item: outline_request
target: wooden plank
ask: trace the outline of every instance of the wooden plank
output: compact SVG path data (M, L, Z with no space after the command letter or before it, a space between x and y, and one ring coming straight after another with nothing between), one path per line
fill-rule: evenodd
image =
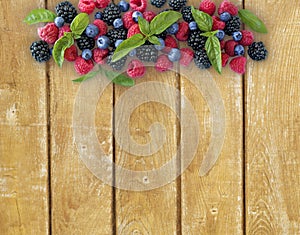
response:
M8 1L0 1L0 49L1 53L0 58L1 71L0 84L0 206L0 234L48 234L49 230L48 173L48 162L47 153L48 149L47 122L47 95L45 66L39 64L32 59L29 50L31 43L37 39L36 28L21 23L30 10L37 7L44 7L44 1Z
M298 75L300 71L299 60L300 50L299 46L300 40L300 22L299 13L300 5L299 1L288 3L282 0L273 2L246 0L244 4L246 8L253 11L264 20L270 33L266 35L257 35L256 41L264 41L270 54L266 61L259 63L249 61L246 79L246 92L247 96L246 117L246 223L246 234L300 234L300 190L298 186L300 182L299 174L300 170L300 162L299 158L300 152L300 86ZM274 9L279 9L275 13Z
M222 75L219 75L211 69L207 72L198 70L199 79L213 79L220 92L225 106L226 118L226 128L225 139L220 156L216 164L206 176L199 177L199 168L208 149L212 133L211 129L213 124L213 119L210 117L211 111L206 100L211 98L209 96L204 98L200 91L192 83L189 78L181 77L181 88L182 96L186 96L193 106L198 117L200 130L199 142L197 152L193 161L186 171L182 174L182 197L181 201L182 205L182 234L243 234L243 94L242 90L243 88L242 77L233 73L227 66L222 72ZM182 121L188 120L189 116L183 113L186 104L183 101L181 106L182 114ZM199 1L190 1L190 4L198 7ZM195 141L195 136L191 134L189 142ZM217 5L222 1L215 1Z

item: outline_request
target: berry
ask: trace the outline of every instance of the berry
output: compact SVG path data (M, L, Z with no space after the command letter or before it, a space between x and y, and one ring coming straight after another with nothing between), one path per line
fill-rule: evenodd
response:
M194 31L195 30L199 29L198 28L197 23L195 21L191 21L189 24L189 29Z
M224 13L220 14L220 20L224 22L226 22L231 19L231 17L230 13L226 12L222 12Z
M113 23L113 27L116 29L121 28L123 26L123 22L121 18L117 18L119 19L115 19Z
M215 35L219 40L223 40L225 36L225 32L222 30L218 30L218 31Z
M80 50L89 49L93 49L95 45L95 41L94 39L89 37L84 34L82 34L80 38L76 39L77 45L78 46Z
M194 51L198 51L204 49L207 38L207 37L199 35L202 33L200 30L194 30L196 31L191 31L188 38L188 45L192 47Z
M96 63L101 65L105 63L105 60L109 52L109 50L107 49L103 49L97 48L93 50L93 59Z
M187 22L180 22L179 25L179 29L175 36L176 36L176 38L180 41L186 41L188 39L189 35L189 26Z
M241 56L237 57L236 57L231 60L229 65L230 65L231 70L235 72L240 74L244 74L245 72L247 59L245 57Z
M67 25L62 26L64 27L59 28L59 30L58 39L62 37L63 35L64 37L64 33L67 32L71 32L71 30L69 26Z
M100 36L105 35L107 32L107 26L105 22L103 20L97 19L98 20L94 20L93 24L97 26L99 30L99 32L97 36L96 35L96 39Z
M46 42L50 44L54 44L58 38L59 30L56 26L55 23L49 23L44 26L45 27L39 28L38 29L38 34L41 39Z
M118 29L110 29L106 35L109 39L110 41L110 45L113 46L114 46L115 42L119 39L124 40L127 38L127 30L123 29L124 28L120 28Z
M227 12L231 15L234 16L238 14L238 8L232 3L227 0L224 0L220 5L218 9L218 14L220 15L225 12Z
M111 43L109 38L106 36L100 36L97 40L97 47L101 49L107 49L109 47L110 43Z
M132 78L136 78L141 77L145 74L146 69L144 65L141 61L137 60L132 60L128 65L127 72L128 76Z
M226 40L225 49L224 47L226 54L228 54L230 56L234 56L235 54L234 48L235 50L235 48L238 44L238 42L236 42L233 40L228 40L227 42Z
M219 17L215 16L212 17L213 20L212 31L219 30L223 30L225 27L225 23L222 21L221 21Z
M92 57L92 51L90 49L86 49L84 50L83 50L82 54L82 58L86 60L90 60Z
M49 60L51 56L50 53L50 49L48 44L44 41L39 41L32 43L32 45L30 46L30 50L33 58L38 62L45 62Z
M117 40L116 40L115 44L115 48L119 46L124 40L119 39Z
M154 45L155 49L159 51L165 48L165 43L163 39L162 38L158 38L158 39L160 43L160 45Z
M233 16L230 20L226 22L224 30L225 33L230 36L235 32L240 30L241 22L240 23L240 18L237 16Z
M123 12L127 12L129 9L129 2L128 4L125 0L121 0L118 5L122 13Z
M173 24L168 28L167 28L166 32L169 34L176 34L178 32L179 28L179 26L177 22Z
M127 38L129 38L134 35L140 33L141 33L140 30L139 25L135 23L135 24L130 27L127 34Z
M158 7L156 8L160 8L165 4L166 0L151 0L150 2L152 5Z
M167 35L165 39L165 48L162 50L166 53L167 53L173 48L178 48L178 45L176 39L170 35Z
M181 54L180 50L176 48L172 48L169 53L168 56L168 57L171 62L175 62L180 60Z
M73 43L73 45L65 50L64 57L67 61L71 62L75 61L78 56L77 49L77 48Z
M225 40L221 40L220 43L221 50L223 50L225 48L226 42Z
M130 0L130 7L135 11L144 12L146 10L147 6L147 0Z
M132 57L136 56L136 49L134 49L130 51L128 55Z
M96 25L92 24L89 24L86 29L85 32L85 33L88 37L93 38L99 34L99 29Z
M238 45L236 46L235 46L234 50L234 54L238 56L245 54L244 53L244 47L242 45Z
M171 8L173 8L173 10L177 11L181 9L182 7L186 5L186 0L169 0L168 3Z
M96 0L95 3L96 8L101 9L102 8L106 8L110 2L110 0Z
M107 23L108 25L112 25L114 20L121 17L120 14L121 13L119 7L116 5L112 3L108 5L103 11L103 21Z
M102 12L96 12L95 16L94 17L96 20L99 19L101 20L103 16Z
M155 48L154 45L144 45L142 46L137 48L136 51L136 55L141 61L150 62L156 62L158 56L158 52Z
M78 56L75 61L74 67L76 71L79 75L84 75L91 71L93 69L94 65L92 60L86 60L84 59L80 56Z
M122 69L124 66L126 62L127 57L126 56L118 60L119 61L111 62L111 61L113 54L114 53L109 53L108 57L107 58L107 64L113 68L113 69L118 71Z
M195 52L194 57L194 61L197 67L199 67L201 69L207 69L211 67L211 64L205 50L198 50L196 51Z
M134 23L135 25L135 23L132 18L133 11L129 11L125 13L124 13L122 17L124 27L127 29L129 29Z
M243 30L241 31L242 35L242 39L239 41L239 45L240 44L244 46L248 46L252 44L254 40L254 36L252 32L247 30Z
M145 18L148 22L152 21L152 20L156 15L156 13L152 11L147 11L143 12L143 14L144 20Z
M77 15L77 12L75 8L70 2L66 1L59 3L55 8L57 16L63 18L65 22L66 23L70 24Z
M56 17L54 22L57 27L60 28L63 26L65 21L64 20L62 17Z
M163 72L171 69L172 67L173 69L173 63L169 60L167 55L165 55L163 54L159 56L155 65L155 69L160 72Z
M214 13L216 9L216 7L215 3L210 0L204 0L200 3L199 10L204 12L212 16Z
M143 14L142 13L138 11L134 11L132 15L132 17L133 21L137 23L138 21L138 17L139 17L143 18Z
M225 67L227 64L230 57L228 54L224 53L221 54L222 63L222 67Z
M185 21L189 23L193 21L194 21L194 19L192 15L191 8L191 6L184 6L181 11L182 16L184 20Z
M242 38L242 33L239 31L235 32L232 34L232 36L233 40L236 41L240 41Z
M78 7L80 11L84 13L91 14L94 10L96 6L95 5L94 1L92 0L79 0Z
M266 59L268 52L265 47L263 42L254 42L249 46L248 50L248 54L250 57L250 58L254 60L259 61Z
M191 62L192 61L194 56L194 52L189 48L184 48L180 49L181 54L180 63L180 64L184 66L188 66Z

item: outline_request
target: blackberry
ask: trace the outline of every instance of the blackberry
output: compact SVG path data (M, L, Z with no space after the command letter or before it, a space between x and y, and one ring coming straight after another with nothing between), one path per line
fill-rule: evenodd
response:
M111 62L111 61L113 54L111 51L107 58L107 64L112 67L112 69L117 71L121 70L124 66L126 62L127 56L124 57L117 61L113 62Z
M62 17L66 23L71 23L76 16L77 16L77 12L75 8L70 2L66 1L65 1L63 2L62 2L57 5L56 5L55 9L58 17Z
M191 6L184 6L181 11L182 16L185 21L189 23L193 21L194 21L194 19L192 15L191 8Z
M207 69L211 67L211 64L205 50L197 50L199 51L195 51L194 57L194 61L197 67L199 67L201 69Z
M36 41L35 43L34 41L30 47L30 50L33 58L38 62L45 62L49 60L51 56L49 45L44 41Z
M159 38L161 38L165 40L166 36L167 36L167 32L165 31L162 32L162 33L155 35Z
M248 48L248 55L249 55L251 59L258 61L266 59L268 52L265 47L263 42L259 41L261 42L253 42Z
M227 21L225 26L224 31L226 34L227 35L231 36L234 32L240 31L241 22L239 17L238 16L234 16L229 20Z
M205 48L205 44L207 39L207 37L199 35L203 32L198 29L199 30L191 31L190 32L188 38L188 45L192 47L195 51L201 50Z
M185 7L186 1L187 0L169 0L168 2L169 6L173 8L173 10L177 10L175 11L180 10L184 5Z
M112 3L111 3L104 9L103 13L103 17L102 20L109 25L113 25L113 21L118 18L121 18L121 13L120 8L116 5Z
M90 49L90 50L94 48L95 44L95 40L92 38L91 38L84 34L82 34L80 38L76 39L77 45L80 50L89 49Z
M127 39L127 30L122 28L118 28L120 29L111 29L107 32L106 36L110 39L110 45L114 47L115 46L115 42L119 39L123 40Z
M157 6L155 7L160 8L165 4L166 0L152 0L150 1L152 5Z
M156 62L158 57L158 52L154 46L154 45L150 44L152 45L144 45L136 49L136 55L141 61L150 62Z

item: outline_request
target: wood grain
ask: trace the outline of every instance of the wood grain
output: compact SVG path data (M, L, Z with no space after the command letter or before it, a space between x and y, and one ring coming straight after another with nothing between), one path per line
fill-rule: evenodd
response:
M246 234L300 234L300 180L299 176L300 168L300 162L299 158L300 152L300 91L299 74L300 70L299 61L300 50L299 46L300 40L300 3L287 4L287 1L275 1L271 4L267 1L260 1L246 0L245 7L264 19L269 30L269 35L257 35L256 40L264 41L270 54L267 60L260 63L249 61L246 78L246 146Z

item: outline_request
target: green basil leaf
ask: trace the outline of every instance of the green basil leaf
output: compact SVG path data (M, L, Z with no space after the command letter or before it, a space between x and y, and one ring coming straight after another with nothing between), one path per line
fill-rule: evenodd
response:
M217 29L216 31L212 31L199 34L202 36L209 37L210 37L215 35L218 31Z
M219 74L221 74L222 66L221 51L219 39L215 36L211 36L210 38L209 36L205 44L205 46L206 52L211 63L215 69Z
M163 12L154 17L152 21L150 23L150 35L159 34L166 30L169 27L174 23L178 21L182 16L179 12L173 11L167 11Z
M200 30L206 32L211 31L213 22L212 17L206 13L203 12L195 9L196 8L192 7L191 8L192 15L198 26Z
M146 38L141 34L136 34L131 37L123 41L116 49L112 57L112 62L113 62L117 61L125 56L132 50L144 44L146 40Z
M74 18L70 26L70 28L75 38L76 38L82 34L88 25L89 23L89 18L88 14L84 13L80 13Z
M115 84L124 86L129 87L134 86L135 82L134 80L122 74L116 73L112 71L106 71L108 70L104 71L107 78L113 82Z
M155 36L153 35L149 37L148 40L149 41L153 44L157 45L161 45L159 39Z
M37 9L33 10L28 14L24 20L24 22L30 25L33 24L44 22L52 22L55 20L56 16L56 14L51 11L44 9Z
M144 35L148 36L150 32L150 26L148 21L141 17L138 17L138 22L140 30Z
M63 37L62 37L57 41L56 42L53 48L53 53L52 51L53 57L55 61L59 66L59 67L63 67L62 66L64 59L64 54L66 49L70 47L74 44L74 40L72 34L73 33L65 33Z
M266 27L262 21L255 15L250 11L249 10L241 9L238 12L238 14L242 21L244 23L248 26L253 30L260 33L266 33L268 32Z
M73 80L71 81L79 83L87 80L92 78L96 76L100 71L98 71L100 70L96 71L88 72L90 73L84 75L84 76L79 77L78 79Z

